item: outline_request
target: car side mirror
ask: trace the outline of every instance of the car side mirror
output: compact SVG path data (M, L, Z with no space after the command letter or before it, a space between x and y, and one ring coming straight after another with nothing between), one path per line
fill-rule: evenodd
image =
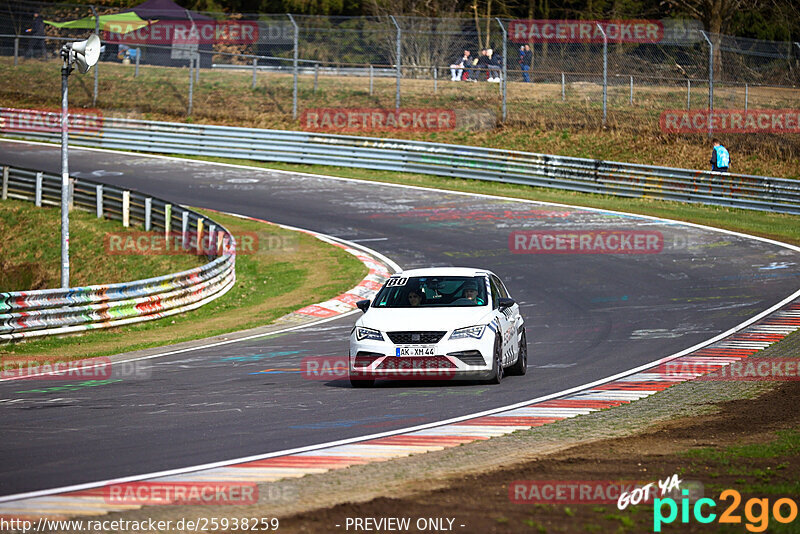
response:
M356 301L356 306L365 314L370 306L371 302L370 300L361 300L357 302Z
M516 303L514 299L512 298L508 298L500 297L498 300L498 307L501 311L502 310L512 307Z

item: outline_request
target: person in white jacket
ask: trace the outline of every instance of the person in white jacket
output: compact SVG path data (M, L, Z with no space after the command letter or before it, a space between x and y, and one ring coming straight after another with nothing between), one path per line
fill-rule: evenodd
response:
M450 65L451 77L451 81L460 81L462 77L464 66L469 63L470 50L464 50L463 54L461 58L456 60L456 62Z

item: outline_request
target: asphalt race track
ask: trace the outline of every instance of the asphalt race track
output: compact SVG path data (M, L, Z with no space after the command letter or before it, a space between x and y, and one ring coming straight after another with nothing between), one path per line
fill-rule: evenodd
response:
M304 356L346 355L353 315L292 333L147 360L150 377L67 391L47 391L62 382L0 382L0 418L2 422L0 496L201 464L402 428L497 407L578 386L675 353L730 328L785 298L800 286L800 254L769 243L688 226L611 213L276 172L74 149L69 151L72 174L134 189L190 206L209 207L318 231L364 244L406 267L457 265L491 268L503 278L526 316L531 367L527 377L507 377L499 387L473 383L398 383L379 381L373 389L351 389L347 380L305 380L297 370ZM513 254L509 249L509 234L515 230L644 230L663 234L663 250L646 254ZM0 163L59 173L59 148L4 142L0 144Z

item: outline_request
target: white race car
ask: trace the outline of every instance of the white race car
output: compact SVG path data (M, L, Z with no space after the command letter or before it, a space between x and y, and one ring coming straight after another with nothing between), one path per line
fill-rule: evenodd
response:
M372 386L376 378L411 379L485 379L499 384L505 374L525 375L527 368L527 352L524 321L519 312L519 306L510 296L503 282L493 273L487 270L466 268L429 268L404 271L389 278L373 301L365 300L356 303L364 313L357 321L350 335L349 369L350 381L355 388Z

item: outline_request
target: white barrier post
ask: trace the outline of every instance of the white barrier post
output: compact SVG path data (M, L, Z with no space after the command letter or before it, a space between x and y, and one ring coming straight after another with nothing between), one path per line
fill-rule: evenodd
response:
M122 200L122 222L124 227L128 228L130 223L130 191L125 190L127 191L123 191Z
M41 207L42 199L42 185L43 173L39 171L36 175L35 196L35 207Z
M184 250L188 248L187 238L188 236L188 222L189 212L185 210L182 213L182 247Z
M138 77L139 71L140 59L141 53L141 49L137 47L136 52L135 65L134 78Z
M152 202L152 198L148 196L145 200L145 231L150 231L151 229Z
M203 251L203 238L204 222L204 218L199 218L196 225L197 230L196 231L196 251L197 255L201 255Z
M209 227L208 236L207 252L211 254L213 244L213 240L216 230L216 225L212 223Z
M96 218L103 218L103 185L98 184L96 187Z
M256 88L257 78L258 59L257 58L253 58L252 80L251 88L254 89Z
M169 250L170 248L170 241L172 208L172 204L165 204L164 215L165 240L167 244L166 248Z
M14 38L14 65L15 67L18 65L18 61L19 41L19 37Z
M562 71L561 76L561 92L562 102L566 101L565 100L565 75Z
M2 176L2 197L1 195L2 200L6 200L8 197L8 188L9 170L9 166L4 166Z
M373 75L374 75L373 71L373 67L370 63L369 68L369 95L373 97Z

